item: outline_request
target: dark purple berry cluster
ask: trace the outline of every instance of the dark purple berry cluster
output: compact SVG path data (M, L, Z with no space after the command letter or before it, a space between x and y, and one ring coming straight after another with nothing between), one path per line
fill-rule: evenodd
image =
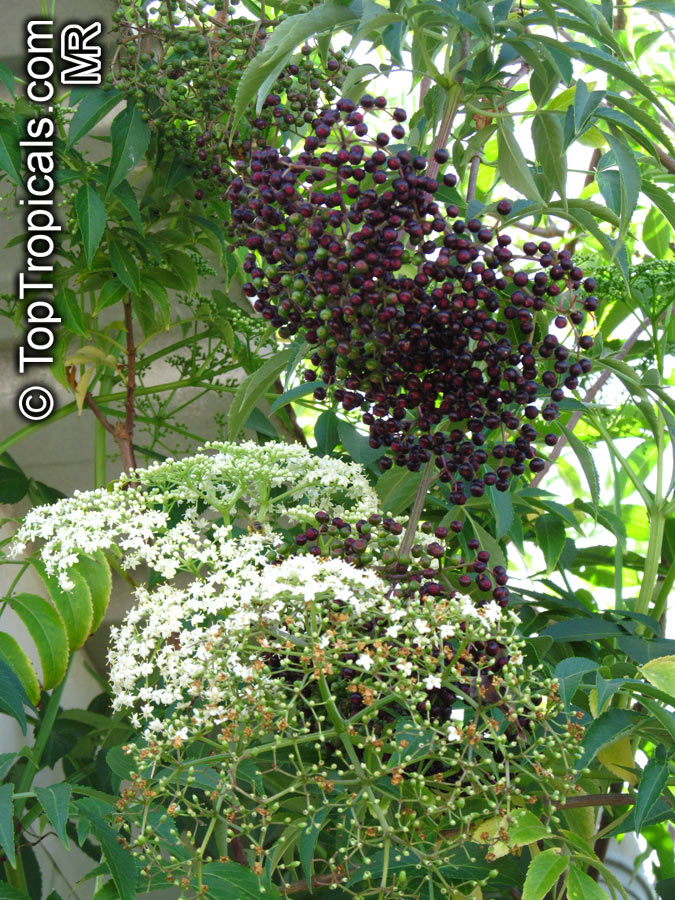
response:
M597 309L593 279L585 278L567 250L555 251L548 241L527 242L519 250L499 227L499 217L511 213L509 201L497 203L494 228L477 219L463 220L456 205L441 199L458 181L451 172L438 179L435 172L448 160L447 150L437 150L432 161L391 143L405 138L404 109L386 110L386 99L365 96L359 105L345 98L314 119L303 149L292 157L270 147L254 150L229 190L233 222L248 253L244 267L250 279L243 287L258 311L286 337L302 332L314 348L306 380L321 380L313 396L322 401L329 390L346 411L360 409L370 430L370 446L390 451L380 462L385 469L395 463L416 471L434 455L442 480L450 485L452 503L463 504L469 495L481 497L487 484L507 491L510 477L545 467L533 445L541 437L533 421L553 422L566 389L574 390L592 363L581 354L592 346L592 337L581 333L586 316ZM548 330L550 320L571 338L571 349ZM387 131L374 129L387 114L394 125ZM555 434L546 434L545 443L555 444Z
M462 522L452 521L449 528L424 521L419 528L429 538L428 542L413 544L409 558L401 558L399 547L404 526L392 518L374 514L352 526L339 517L330 517L324 510L315 514L316 525L310 525L295 536L292 552L308 553L321 558L340 558L351 565L372 568L399 590L436 598L452 598L459 591L473 593L480 605L491 597L503 609L508 603L507 573L502 565L490 566L490 553L481 548L478 540L472 538L464 542L471 558L463 556L457 537L462 530Z

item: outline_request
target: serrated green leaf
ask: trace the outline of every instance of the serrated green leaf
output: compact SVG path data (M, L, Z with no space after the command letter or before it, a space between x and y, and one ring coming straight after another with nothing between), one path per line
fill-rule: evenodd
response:
M380 499L380 504L383 511L393 516L398 515L410 506L415 496L422 476L421 472L411 473L406 467L392 466L379 477L376 486L376 490Z
M50 603L39 595L22 593L11 596L10 605L26 627L37 649L42 669L42 682L44 690L50 690L61 682L67 669L69 654L67 633L61 617Z
M558 423L557 426L565 436L571 448L577 457L581 466L587 481L593 504L594 511L598 509L600 500L600 486L599 477L592 454L586 445L565 425Z
M512 124L507 120L499 120L497 128L498 164L500 174L506 183L529 199L542 203L543 201L535 182L533 174L529 167L514 133Z
M495 487L490 486L487 493L489 501L495 513L496 537L499 539L508 534L514 522L515 514L512 496L509 491L497 491Z
M568 866L569 856L561 855L556 849L549 849L538 854L529 864L525 881L523 887L522 900L542 900L545 896L555 885Z
M653 685L671 696L675 697L675 655L669 655L665 656L661 656L646 663L641 668L641 674Z
M476 539L480 542L480 546L490 554L490 561L491 565L499 565L507 567L507 561L503 551L498 541L472 518L467 511L466 515L474 531Z
M272 358L267 360L262 367L258 369L241 383L233 397L228 416L228 440L232 441L238 436L248 417L263 395L284 369L291 357L292 349L290 348L279 353Z
M93 617L91 629L92 633L96 631L102 622L109 605L112 589L112 576L110 566L103 552L99 550L91 555L84 555L80 557L76 566L77 571L82 575L90 591L93 609Z
M87 263L91 263L93 257L99 245L104 232L107 218L105 205L94 188L90 184L86 184L81 187L76 196L74 203L76 214L85 252Z
M164 187L164 195L172 195L176 186L187 178L193 174L193 169L185 165L178 156L173 156L171 162Z
M542 34L536 34L536 40L552 50L565 54L573 59L579 59L593 68L597 68L617 78L619 82L629 85L640 95L649 100L665 113L667 112L658 97L649 87L644 79L630 69L618 59L603 49L575 41L560 41Z
M3 851L11 867L14 868L16 864L16 860L14 826L14 785L10 783L0 786L0 847Z
M29 482L25 475L17 469L5 466L0 466L0 503L11 504L17 503L28 493Z
M339 441L338 426L338 420L334 410L326 410L319 415L314 430L314 436L318 450L321 455L327 455L332 452Z
M304 875L309 881L313 874L313 869L312 862L318 838L321 832L321 828L329 812L329 807L326 806L318 810L314 816L312 823L309 827L304 829L298 843L298 850Z
M613 212L619 215L621 211L622 203L621 178L619 172L614 169L596 171L595 179L601 194L607 205Z
M105 194L109 195L114 189L142 159L147 149L150 138L149 124L143 121L141 109L130 103L113 121L111 128L111 157Z
M13 717L19 724L25 736L27 729L27 725L24 705L32 706L21 682L12 669L4 661L0 659L0 711Z
M2 753L0 756L0 782L2 782L19 757L19 753Z
M96 296L94 313L95 315L102 310L119 302L124 299L127 293L127 287L117 279L111 279L106 282Z
M9 67L4 63L0 63L0 80L7 88L13 98L15 97L15 76Z
M312 382L308 382L299 385L287 391L275 400L270 409L270 414L274 413L279 409L286 405L311 393L315 390L316 384Z
M565 526L558 517L552 514L546 514L538 517L535 521L535 532L537 539L537 543L544 556L547 572L550 573L555 567L565 542L566 537Z
M83 645L91 631L93 620L93 606L89 589L83 577L75 568L67 574L74 586L67 591L62 589L56 576L49 574L41 561L35 561L33 565L45 584L51 600L59 613L64 624L68 638L69 648L72 651Z
M661 747L662 752L650 759L644 769L639 782L637 795L634 807L634 826L636 831L640 832L646 818L662 795L668 782L669 768L665 748Z
M370 447L367 435L363 434L351 423L343 419L339 418L337 423L339 438L340 442L348 454L354 461L363 465L367 466L383 455L384 451L381 449L374 449Z
M644 181L641 187L642 191L658 208L663 214L670 224L673 229L675 229L675 202L668 192L650 182Z
M32 900L29 894L14 887L4 882L0 882L0 900Z
M642 227L642 240L649 251L656 259L662 259L667 255L672 235L672 230L667 220L657 207L653 206L648 211Z
M532 120L532 137L535 150L536 160L541 166L545 176L554 190L564 199L566 194L567 165L563 145L563 128L560 116L556 112L539 110Z
M570 707L571 701L583 678L588 673L597 670L599 664L595 661L581 657L572 657L558 662L554 673L559 685L560 697L567 711Z
M553 624L545 628L541 633L549 636L558 641L577 642L575 641L597 640L607 637L618 637L624 634L623 630L616 623L608 621L596 615L591 617L573 617Z
M143 275L141 279L142 287L143 292L150 304L154 304L165 329L169 330L171 311L167 290L163 285L148 276Z
M569 870L567 893L569 900L609 900L607 893L602 889L596 881L583 871L573 866Z
M82 309L77 296L71 288L67 287L63 287L54 297L54 306L62 322L62 324L68 331L86 338L89 338L89 330L86 325Z
M605 91L589 91L584 79L580 79L576 85L574 97L574 122L575 134L580 134L587 124L590 118L603 100L605 96Z
M624 737L628 736L643 720L639 714L627 710L612 708L599 715L587 726L582 743L583 754L576 764L578 771L586 767L599 751L615 743Z
M630 223L638 201L641 185L641 179L640 170L632 150L625 139L618 135L607 134L607 138L616 160L621 178L622 196L620 223L620 233L624 234Z
M141 278L138 266L130 251L118 240L111 238L109 242L111 266L122 284L132 293L138 296L141 292Z
M48 820L53 827L58 837L67 849L70 848L66 831L66 826L69 815L69 805L72 789L70 784L63 782L62 783L43 787L34 787L36 796Z
M282 896L274 884L268 885L262 895L258 877L249 869L234 862L210 862L203 867L200 880L206 889L204 896L209 900L261 900L262 896L269 900L282 900ZM196 889L196 883L193 879L192 888Z
M188 255L180 251L172 250L169 257L169 264L179 279L182 289L187 293L191 295L196 291L198 283L198 273L195 265Z
M22 184L22 178L21 174L22 162L19 134L16 125L12 122L0 121L0 171L4 171L12 182L18 186Z
M78 140L90 132L93 127L108 113L123 101L123 96L115 90L105 91L99 88L93 88L87 91L86 95L80 102L70 123L66 149L70 149Z
M27 696L34 705L38 705L40 698L40 685L33 664L17 640L12 635L0 631L0 657L14 672L23 686Z
M129 214L132 220L140 232L144 232L143 225L140 213L137 196L128 181L124 178L115 188L113 192L113 196L118 199Z
M118 843L117 834L110 826L101 813L101 807L95 800L88 798L77 800L77 807L90 826L93 834L101 845L103 855L119 893L121 900L134 900L136 894L137 872L137 864L135 858Z

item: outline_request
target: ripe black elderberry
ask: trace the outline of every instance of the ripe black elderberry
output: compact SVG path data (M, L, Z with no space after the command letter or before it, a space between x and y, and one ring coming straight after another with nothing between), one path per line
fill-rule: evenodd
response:
M228 194L240 243L250 251L243 265L251 280L243 286L258 311L286 337L302 332L315 349L311 358L314 370L345 410L361 410L370 431L370 446L390 451L382 461L383 469L394 463L416 471L434 456L452 503L460 506L471 496L481 497L487 484L505 492L511 476L542 469L534 444L541 436L531 423L540 416L545 423L555 420L564 389L573 390L591 365L578 351L592 346L590 334L581 338L579 325L597 308L597 298L583 295L592 288L566 250L555 251L546 240L522 254L506 235L475 219L464 223L457 208L439 201L438 154L430 164L404 150L388 151L381 103L365 98L359 106L345 98L313 119L303 150L290 157L271 147L252 150ZM558 316L555 325L569 331L572 351L546 330L548 315ZM388 114L391 134L403 129L400 110ZM511 212L509 201L497 205L500 216ZM361 135L365 124L375 136L371 141ZM324 399L327 388L317 387L314 397ZM445 173L444 184L456 184L455 176Z

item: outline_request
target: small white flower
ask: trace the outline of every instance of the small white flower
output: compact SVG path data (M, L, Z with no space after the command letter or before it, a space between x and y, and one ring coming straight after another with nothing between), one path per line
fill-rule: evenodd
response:
M497 622L500 618L502 613L501 607L493 600L483 606L480 610L481 615L490 622L493 623Z
M434 675L428 675L425 681L425 688L428 690L439 689L441 686L441 680L438 676Z
M399 662L396 667L399 670L406 676L409 677L412 673L413 667L411 662L406 661L404 662Z
M355 664L369 672L373 665L373 659L367 654L363 653L358 657Z
M414 621L413 626L416 632L420 634L425 634L430 631L430 627L428 622L420 618L416 618Z
M464 595L458 598L460 605L460 612L462 616L469 617L475 617L479 611L470 597Z
M459 741L461 737L461 733L454 724L450 724L446 731L446 740L449 742L454 742Z

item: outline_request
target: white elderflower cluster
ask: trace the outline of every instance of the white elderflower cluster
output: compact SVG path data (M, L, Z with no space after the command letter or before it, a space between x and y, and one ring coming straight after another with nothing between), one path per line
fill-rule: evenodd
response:
M441 689L443 672L437 661L450 639L462 634L459 643L467 644L513 631L514 616L505 613L498 628L490 604L479 607L467 595L432 603L417 595L401 595L372 569L359 569L341 559L324 559L305 554L269 563L281 542L279 535L254 533L220 542L220 563L184 589L171 585L136 590L136 604L120 628L113 629L109 663L115 708L132 710L132 723L149 741L185 741L234 719L250 728L285 712L288 701L283 689L291 679L313 689L319 670L332 677L349 660L349 678L365 678L363 690L382 692L377 683L409 696L411 705L420 701L418 683L427 691ZM276 670L266 663L275 658Z
M132 709L132 723L149 741L181 742L235 718L243 724L242 704L272 703L278 694L282 710L285 702L279 691L283 682L275 681L262 663L262 653L284 652L289 639L299 651L312 653L322 645L322 638L314 640L324 618L315 605L337 600L360 618L375 614L386 604L387 584L371 570L359 570L341 560L319 560L309 556L292 557L277 564L267 563L267 554L281 543L278 535L253 533L225 544L220 566L205 579L195 580L184 590L167 584L150 591L140 587L136 592L136 604L121 627L112 629L109 659L114 709ZM373 662L366 654L363 665L366 670Z
M205 566L216 566L226 551L222 544L232 538L228 527L233 523L277 526L280 520L288 525L311 522L318 508L352 523L378 510L378 500L360 465L314 456L303 446L278 443L257 444L249 442L240 444L208 443L197 455L177 461L170 459L122 478L111 489L87 492L29 511L16 535L12 551L18 556L32 540L41 542L41 555L49 571L58 573L63 589L73 587L67 573L80 554L103 550L118 550L123 568L132 569L144 563L166 579L172 579L180 569L196 574Z

